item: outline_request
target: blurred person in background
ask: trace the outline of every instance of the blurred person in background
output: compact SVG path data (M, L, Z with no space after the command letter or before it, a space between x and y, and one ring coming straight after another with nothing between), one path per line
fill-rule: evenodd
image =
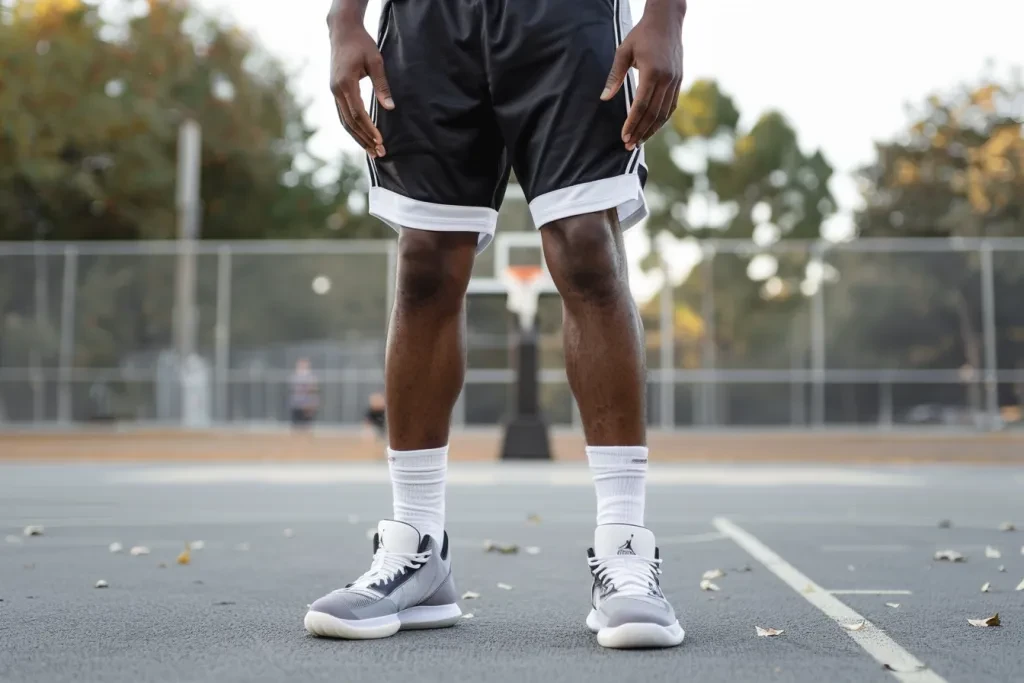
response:
M374 437L382 440L386 438L386 426L385 395L379 392L374 392L369 398L367 410L364 416L364 423L368 433Z
M661 561L653 533L644 526L647 463L643 327L628 282L623 232L646 217L644 143L670 118L677 105L682 75L682 29L686 0L646 0L644 15L634 29L628 0L567 0L385 1L376 40L363 28L367 0L334 0L328 18L332 56L331 87L343 126L368 154L369 212L399 232L397 282L386 352L385 396L394 517L378 525L371 568L354 582L313 602L305 618L305 629L319 636L358 639L387 637L404 628L450 627L460 619L445 523L445 487L451 414L465 379L465 297L476 255L491 242L509 175L513 167L541 235L546 262L563 302L563 331L568 381L578 402L597 499L597 524L588 558L592 578L588 626L603 647L670 647L682 643L684 633L659 583ZM374 88L368 113L358 83L368 75ZM633 83L631 67L639 71L639 85Z
M320 393L318 380L311 369L310 361L306 358L300 358L296 363L295 369L289 380L289 397L292 425L295 429L304 430L310 428L315 419L319 409Z

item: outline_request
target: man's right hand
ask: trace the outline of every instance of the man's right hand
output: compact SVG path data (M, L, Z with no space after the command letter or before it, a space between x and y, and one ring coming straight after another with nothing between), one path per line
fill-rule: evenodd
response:
M385 155L382 137L364 107L359 88L359 82L365 77L370 76L375 95L380 105L389 111L395 108L386 77L383 60L374 40L366 31L361 21L339 19L333 16L328 21L331 45L331 90L334 96L339 116L346 130L364 149L371 158L377 158Z

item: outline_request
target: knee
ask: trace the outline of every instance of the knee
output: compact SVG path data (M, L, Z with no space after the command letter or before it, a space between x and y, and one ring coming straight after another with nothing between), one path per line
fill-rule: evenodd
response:
M403 230L399 240L398 261L398 281L396 291L397 303L405 308L426 306L459 307L466 291L471 274L477 236L463 233L442 233L417 230Z
M628 291L625 257L616 227L602 214L591 214L557 221L544 227L549 268L564 300L569 305L576 301L592 304L602 304L613 302Z

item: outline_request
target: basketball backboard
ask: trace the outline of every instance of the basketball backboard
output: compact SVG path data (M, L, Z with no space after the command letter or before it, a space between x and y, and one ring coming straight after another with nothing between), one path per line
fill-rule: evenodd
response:
M549 274L542 253L541 238L530 217L528 206L520 186L516 184L509 184L499 217L497 231L492 243L484 253L479 256L468 290L469 295L480 294L502 295L507 293L504 276L510 266L540 266L543 270L543 276L538 288L541 295L557 293Z

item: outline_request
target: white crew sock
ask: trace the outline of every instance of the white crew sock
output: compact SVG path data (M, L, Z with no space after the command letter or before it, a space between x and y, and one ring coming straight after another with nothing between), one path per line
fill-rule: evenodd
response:
M597 524L629 524L639 526L644 526L645 491L648 456L648 448L641 446L587 446L586 452L597 495Z
M448 445L440 448L409 451L396 451L388 448L387 453L393 493L394 520L413 525L422 535L430 535L440 546L443 542L445 518L445 491Z

